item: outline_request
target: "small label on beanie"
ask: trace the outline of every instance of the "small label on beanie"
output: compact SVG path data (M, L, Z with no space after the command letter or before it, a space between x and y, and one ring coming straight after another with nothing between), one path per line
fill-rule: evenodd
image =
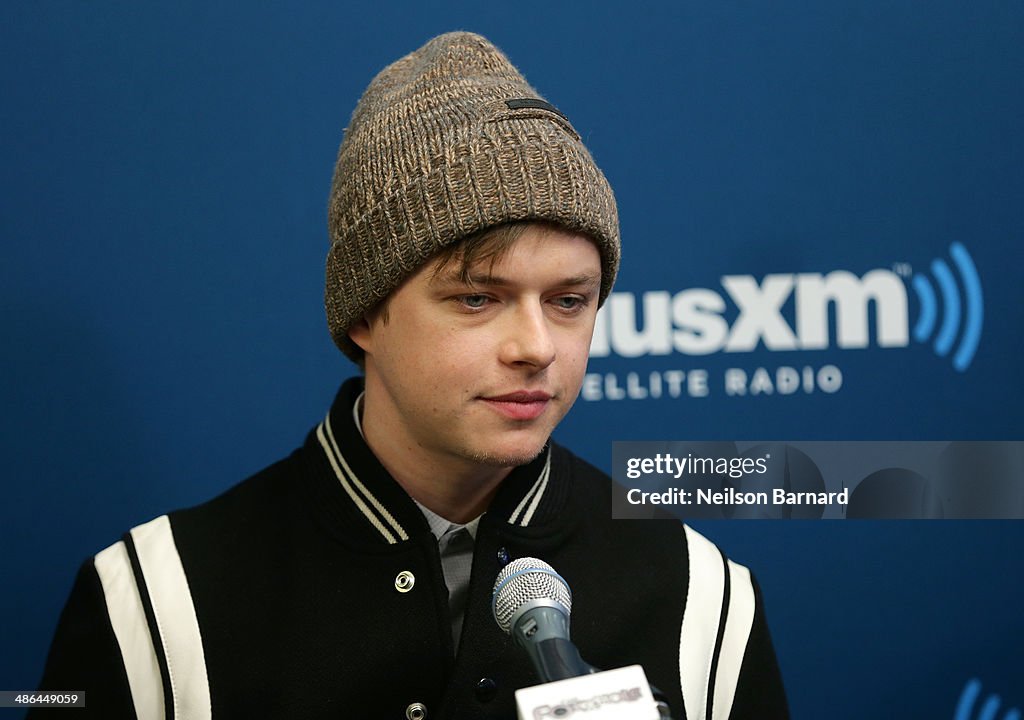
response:
M554 106L547 102L536 98L507 99L506 104L509 109L514 110L527 108L532 109L543 109L554 113L566 120L568 120L567 116L565 115Z

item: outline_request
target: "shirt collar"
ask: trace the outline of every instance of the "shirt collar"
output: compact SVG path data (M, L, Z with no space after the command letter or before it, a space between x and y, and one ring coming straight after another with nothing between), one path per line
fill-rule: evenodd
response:
M474 540L482 515L478 516L467 523L461 524L450 521L431 510L413 498L413 500L424 516L431 531L439 541L446 534L455 532L461 529L465 529Z

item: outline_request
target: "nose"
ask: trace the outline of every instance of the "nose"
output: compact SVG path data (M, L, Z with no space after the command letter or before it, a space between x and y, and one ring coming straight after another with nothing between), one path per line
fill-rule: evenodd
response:
M532 366L538 369L542 369L548 366L554 361L556 354L555 346L548 320L540 303L524 303L517 312L509 316L509 323L501 350L501 361L509 365L520 366Z

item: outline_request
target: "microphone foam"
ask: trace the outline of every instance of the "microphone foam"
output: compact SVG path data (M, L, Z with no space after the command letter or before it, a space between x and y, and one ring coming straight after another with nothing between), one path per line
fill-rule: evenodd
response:
M539 559L527 557L515 560L506 565L497 577L492 594L492 612L495 620L504 633L510 633L513 621L527 603L550 605L554 603L561 606L568 618L571 611L571 594L568 584L550 565Z

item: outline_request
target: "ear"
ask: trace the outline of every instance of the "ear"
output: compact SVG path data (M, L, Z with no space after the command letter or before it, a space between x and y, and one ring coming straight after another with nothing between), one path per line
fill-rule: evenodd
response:
M347 334L350 340L368 355L372 350L372 333L369 321L364 317L359 320L350 327Z

